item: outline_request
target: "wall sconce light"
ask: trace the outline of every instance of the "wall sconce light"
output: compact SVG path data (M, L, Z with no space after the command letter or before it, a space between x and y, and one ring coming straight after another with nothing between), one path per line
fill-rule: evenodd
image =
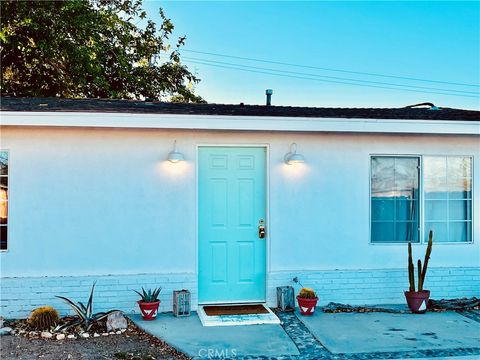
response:
M286 164L291 165L297 163L304 163L305 161L304 156L300 154L297 153L297 144L293 142L290 146L290 151L284 156L284 160Z
M168 153L168 161L173 162L171 163L176 163L184 160L184 155L180 152L177 151L176 143L176 139L174 142L174 147L172 151Z

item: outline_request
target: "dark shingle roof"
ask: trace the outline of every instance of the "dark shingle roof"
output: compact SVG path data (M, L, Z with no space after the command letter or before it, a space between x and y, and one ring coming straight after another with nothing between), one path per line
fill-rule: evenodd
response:
M194 104L151 102L128 100L82 99L36 98L20 98L2 97L0 107L2 111L33 111L68 112L100 112L131 113L166 114L219 115L246 116L310 117L325 118L359 118L382 119L414 119L437 120L480 120L480 111L445 108L438 110L432 110L424 108L413 108L409 107L399 108L329 108L307 107L275 106L251 105L205 104Z

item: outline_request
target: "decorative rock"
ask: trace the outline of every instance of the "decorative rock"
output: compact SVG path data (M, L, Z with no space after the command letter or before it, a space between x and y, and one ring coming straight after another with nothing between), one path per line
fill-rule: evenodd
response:
M45 339L51 338L53 337L52 333L51 333L47 331L43 331L45 332L41 332L41 337L43 338L47 338Z
M94 332L93 337L100 337L100 334L96 333L95 334Z
M108 315L106 323L107 330L108 332L116 330L125 329L127 328L128 324L126 319L121 311L115 311Z
M57 334L56 337L57 340L64 340L66 336L64 335L66 334Z
M12 328L10 327L2 327L0 330L0 336L9 335L12 333Z
M66 338L71 339L76 339L76 336L72 334L70 334L66 336L68 337Z
M89 336L89 333L83 333L79 335L83 338L89 338L90 334Z
M111 335L115 335L115 332L112 331L107 334Z
M100 335L104 336L108 336L110 334L108 333L103 333Z
M122 334L122 331L119 330L114 333L118 335Z
M127 331L127 329L122 329L120 330L122 334L123 333Z

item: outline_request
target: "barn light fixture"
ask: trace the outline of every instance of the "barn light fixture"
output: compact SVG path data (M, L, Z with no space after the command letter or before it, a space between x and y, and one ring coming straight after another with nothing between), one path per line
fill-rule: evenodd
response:
M304 156L298 153L297 152L297 144L293 142L290 146L289 152L284 156L284 160L286 164L291 165L297 163L304 163L305 161Z
M177 151L176 140L174 142L174 147L172 151L168 153L168 161L173 162L171 163L176 163L184 160L184 155L180 152Z

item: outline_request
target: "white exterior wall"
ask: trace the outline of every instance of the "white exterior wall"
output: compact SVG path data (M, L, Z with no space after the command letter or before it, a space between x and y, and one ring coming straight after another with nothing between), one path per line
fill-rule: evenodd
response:
M480 173L480 137L461 135L403 135L278 132L260 131L165 130L157 129L10 127L1 128L1 148L9 150L9 250L0 254L2 283L1 310L6 316L25 316L39 301L60 306L52 295L66 294L81 300L88 296L88 285L96 279L101 309L113 305L132 311L136 297L131 289L143 286L164 286L162 310L171 309L171 290L189 288L196 300L197 247L196 232L196 147L203 144L241 144L266 145L269 149L269 185L267 231L268 301L273 306L275 286L291 284L290 279L297 275L304 286L316 286L322 300L358 302L403 302L401 290L407 287L405 244L371 245L369 234L369 167L371 154L468 155L474 156L474 219L472 244L435 244L430 262L431 271L427 277L437 288L437 296L480 296ZM291 142L298 143L298 152L305 156L306 163L290 167L282 162ZM175 138L187 161L175 164L165 161ZM377 288L392 284L387 297L377 290L365 297L375 277L384 279ZM414 256L423 258L425 245L414 245ZM64 282L70 283L75 289L65 290Z

